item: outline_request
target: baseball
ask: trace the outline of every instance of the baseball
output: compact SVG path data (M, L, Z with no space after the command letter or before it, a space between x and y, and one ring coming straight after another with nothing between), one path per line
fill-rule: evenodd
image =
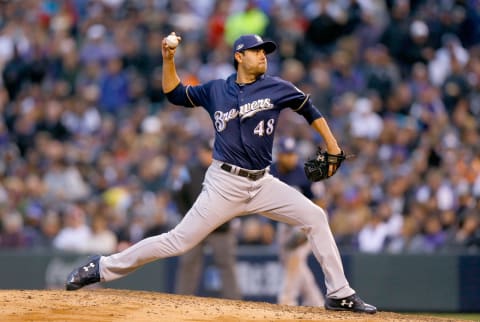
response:
M166 42L168 46L168 47L172 48L172 49L177 47L179 43L176 35L170 34L170 35L166 37Z

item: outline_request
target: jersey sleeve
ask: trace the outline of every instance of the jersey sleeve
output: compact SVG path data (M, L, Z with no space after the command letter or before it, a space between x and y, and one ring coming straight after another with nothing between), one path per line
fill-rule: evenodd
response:
M202 85L193 86L189 85L185 86L183 83L179 83L175 89L170 92L165 94L167 98L172 104L188 107L205 106L208 102L208 97L207 93L210 85L209 83Z
M288 107L297 113L303 116L307 121L310 124L317 119L323 117L321 113L313 104L310 98L310 95L306 94L291 83L278 79L278 91L280 99L277 104L283 107Z

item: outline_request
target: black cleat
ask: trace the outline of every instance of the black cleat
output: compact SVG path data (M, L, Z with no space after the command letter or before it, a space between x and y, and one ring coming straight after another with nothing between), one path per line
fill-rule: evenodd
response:
M325 305L325 309L329 310L344 311L348 311L373 314L377 313L377 309L375 306L365 303L356 293L348 297L340 299L326 298Z
M96 255L91 257L87 263L75 269L68 275L66 283L66 290L70 291L79 289L87 285L99 282L100 278L99 265L100 255Z

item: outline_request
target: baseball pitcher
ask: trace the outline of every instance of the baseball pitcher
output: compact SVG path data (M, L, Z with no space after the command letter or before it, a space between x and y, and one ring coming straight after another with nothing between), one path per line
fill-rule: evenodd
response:
M215 130L213 161L206 173L201 194L179 224L169 232L145 239L118 253L108 256L96 256L69 274L66 283L67 290L76 290L86 285L102 281L108 282L125 276L145 264L163 258L180 255L195 246L220 225L237 216L254 213L259 213L271 219L299 227L305 232L314 254L324 272L327 291L325 305L326 309L376 313L376 308L364 302L350 286L345 276L340 256L328 223L325 211L305 197L302 193L271 175L269 169L272 159L273 140L279 115L283 109L288 108L303 116L306 120L322 137L326 145L328 172L321 175L332 176L341 163L328 162L344 155L326 121L307 95L290 83L277 77L266 76L268 54L274 52L277 46L274 42L263 40L259 35L243 35L234 42L232 56L236 72L226 79L219 79L195 86L184 86L177 73L174 59L177 43L182 40L177 36L178 42L163 40L163 90L171 103L191 108L199 106L203 107L209 115Z

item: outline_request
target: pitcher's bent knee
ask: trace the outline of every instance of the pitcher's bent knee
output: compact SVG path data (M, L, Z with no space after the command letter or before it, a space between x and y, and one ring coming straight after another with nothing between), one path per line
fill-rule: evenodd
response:
M314 205L313 207L309 208L306 214L308 214L306 220L309 221L309 224L324 224L328 222L327 215L323 208L319 207L321 206Z

